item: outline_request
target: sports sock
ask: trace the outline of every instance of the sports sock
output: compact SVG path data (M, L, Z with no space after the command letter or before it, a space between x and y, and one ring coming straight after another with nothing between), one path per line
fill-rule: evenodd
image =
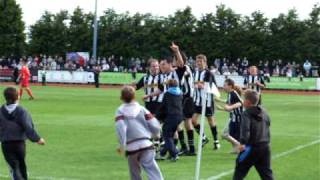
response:
M194 134L193 130L188 130L187 132L187 136L188 140L189 150L194 152Z
M218 136L217 133L218 135L217 128L218 127L214 126L210 128L212 129L211 130L213 137L214 141L217 141L218 140Z
M178 136L180 144L182 149L187 149L186 142L185 144L184 130L180 130L182 131L178 131Z

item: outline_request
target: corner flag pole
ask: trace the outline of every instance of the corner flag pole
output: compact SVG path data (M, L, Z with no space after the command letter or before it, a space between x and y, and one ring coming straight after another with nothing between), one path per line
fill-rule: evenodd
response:
M204 126L206 106L206 102L207 96L208 94L212 94L215 96L220 97L220 93L218 89L214 83L210 84L209 83L205 83L204 89L201 94L202 102L202 108L200 124L200 131L198 145L198 151L197 156L196 169L195 180L199 180L200 178L201 159L202 155L202 141L204 133Z
M200 178L200 169L201 165L202 149L202 142L204 131L204 129L205 113L206 107L207 91L208 90L204 89L201 94L202 102L202 108L200 124L200 131L198 143L198 151L197 156L196 169L195 180L199 180Z

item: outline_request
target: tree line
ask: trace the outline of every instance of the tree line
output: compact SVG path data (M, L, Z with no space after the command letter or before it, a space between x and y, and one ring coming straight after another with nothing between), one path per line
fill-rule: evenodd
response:
M194 56L200 53L206 54L209 60L216 58L227 58L233 60L246 57L252 62L257 62L261 60L268 60L281 59L285 61L303 62L306 58L315 61L320 61L320 4L315 4L307 18L301 21L296 10L292 9L285 13L281 13L277 18L268 19L261 11L255 11L249 16L241 15L224 5L218 5L215 12L205 14L198 19L193 15L191 6L176 12L166 17L158 17L149 13L145 14L137 13L132 15L128 13L118 13L112 9L107 9L98 19L98 48L97 55L103 57L114 55L126 58L137 57L145 59L151 57L159 58L164 54L168 53L168 47L172 40L180 45L181 49L185 50L188 56ZM86 13L78 6L73 12L63 11L53 13L46 11L36 23L30 26L26 35L25 26L22 20L22 11L15 0L0 0L0 56L15 56L44 54L53 56L58 55L65 56L65 52L82 51L92 53L93 23L94 17L93 13Z

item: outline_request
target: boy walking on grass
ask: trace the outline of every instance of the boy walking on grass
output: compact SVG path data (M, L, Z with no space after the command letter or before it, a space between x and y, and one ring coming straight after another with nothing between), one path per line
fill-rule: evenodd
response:
M25 160L26 154L26 145L25 140L28 139L40 145L44 145L45 141L38 134L34 128L31 116L25 109L18 105L18 101L19 97L18 92L15 87L9 87L4 90L4 95L6 102L0 109L0 138L2 151L5 159L9 166L10 170L11 178L14 180L28 180L27 169Z
M270 139L270 120L269 116L265 110L261 108L258 104L260 94L253 90L246 90L244 94L244 100L243 105L246 110L242 113L242 120L240 126L240 144L239 149L240 153L236 161L236 165L233 180L240 180L244 179L251 167L254 166L258 172L261 179L266 180L273 180L273 177L271 168L271 164Z

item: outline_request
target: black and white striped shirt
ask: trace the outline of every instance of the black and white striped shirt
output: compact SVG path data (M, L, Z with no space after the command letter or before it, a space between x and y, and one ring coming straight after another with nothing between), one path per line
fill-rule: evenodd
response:
M163 87L164 77L162 74L152 75L149 73L148 73L140 79L140 80L136 85L137 90L141 89L143 86L145 93L145 95L149 95L158 91L158 90L163 91ZM146 99L145 98L145 102L162 102L163 97L163 93L158 96L150 97Z
M260 82L261 84L265 84L263 77L261 76L255 75L257 76L248 75L250 76L246 76L244 80L244 85L248 88L256 91L260 93L261 91L261 87L257 85L256 86L256 82Z
M184 67L179 67L172 71L168 73L164 73L162 74L164 78L164 84L163 82L164 91L162 92L166 92L168 88L167 84L169 80L173 79L177 81L178 84L180 89L182 89L182 82L184 74L186 70L186 66L182 66Z
M232 91L228 93L227 102L228 105L232 105L240 102L242 105L242 101L240 96L235 90L233 91ZM240 122L241 120L241 115L243 111L243 107L241 105L241 107L234 109L230 112L230 120L233 122Z
M194 90L193 99L196 106L202 106L202 97L201 97L204 90L204 89L197 88L198 83L199 84L204 84L206 81L211 86L214 84L212 83L216 84L215 78L213 74L207 69L201 71L199 70L195 70L194 73ZM214 95L212 94L207 94L206 103L206 107L213 107L214 105Z
M191 97L193 96L194 88L194 84L193 73L190 67L186 65L185 64L186 69L184 75L182 79L181 86L182 86L182 90L184 97Z

